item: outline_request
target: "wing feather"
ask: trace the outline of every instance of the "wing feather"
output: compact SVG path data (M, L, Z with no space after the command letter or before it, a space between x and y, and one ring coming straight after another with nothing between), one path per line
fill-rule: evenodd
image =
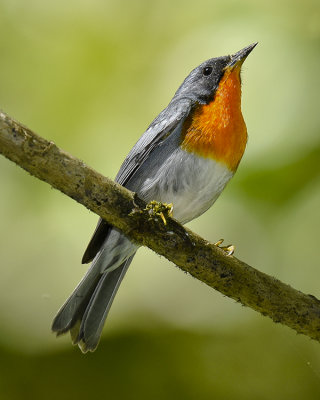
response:
M153 121L145 132L133 147L121 166L115 180L122 185L125 186L129 179L131 179L134 174L147 158L154 149L166 138L170 135L181 120L189 114L191 107L191 101L188 99L180 99L170 103L167 108L162 111L154 121Z
M191 99L180 98L179 100L172 100L166 109L165 108L150 125L134 146L122 164L115 180L120 184L124 186L135 174L154 149L166 139L174 130L181 120L187 116L191 109ZM107 236L110 229L110 225L100 218L96 228L83 256L82 263L88 263L93 260L103 244Z

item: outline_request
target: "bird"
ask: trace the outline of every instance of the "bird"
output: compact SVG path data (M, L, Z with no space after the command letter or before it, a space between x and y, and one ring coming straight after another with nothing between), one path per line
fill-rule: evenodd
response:
M172 214L175 219L184 224L198 217L211 207L235 173L246 148L247 138L247 130L241 109L241 68L244 61L258 43L254 43L233 54L209 59L191 71L177 90L167 107L156 117L131 150L121 166L115 181L134 192L146 202L156 201L166 204L172 204ZM139 246L130 241L123 233L100 218L97 226L82 258L82 263L91 263L90 268L73 292L58 312L52 323L52 331L59 335L70 332L73 344L78 345L83 353L93 351L97 348L107 316L117 291Z

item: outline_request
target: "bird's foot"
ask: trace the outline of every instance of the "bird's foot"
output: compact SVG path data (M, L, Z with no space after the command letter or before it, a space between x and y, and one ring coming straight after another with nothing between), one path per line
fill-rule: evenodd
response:
M156 216L160 216L165 226L167 224L166 217L172 217L173 213L173 204L171 203L163 203L156 201L152 200L154 201L149 202L146 207L145 209L149 214L151 219Z
M213 244L218 247L226 253L226 255L230 256L234 254L235 248L235 246L233 245L221 246L221 245L224 241L224 239L221 239L217 241L217 242Z

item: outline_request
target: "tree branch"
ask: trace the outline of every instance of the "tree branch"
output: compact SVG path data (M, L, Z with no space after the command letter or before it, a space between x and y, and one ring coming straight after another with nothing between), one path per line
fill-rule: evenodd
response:
M175 220L168 217L166 226L161 219L146 209L146 204L133 193L93 170L81 161L60 149L52 142L47 141L12 119L4 113L0 111L0 153L36 177L46 182L88 208L119 229L137 244L146 246L170 260L184 271L225 295L255 310L268 317L320 342L320 301L311 295L307 295L253 268L234 257L226 255L223 251L182 226Z

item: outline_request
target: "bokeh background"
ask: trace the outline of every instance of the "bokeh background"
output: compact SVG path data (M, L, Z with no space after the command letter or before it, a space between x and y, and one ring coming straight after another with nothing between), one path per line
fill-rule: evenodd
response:
M180 83L193 67L208 58L232 53L255 41L260 42L243 66L243 111L250 136L245 156L235 177L212 209L188 226L211 242L222 237L236 245L237 257L303 291L319 297L320 161L319 65L320 61L320 4L318 0L213 1L83 0L56 1L30 0L0 0L0 108L109 177L114 177L124 157L151 121L167 104ZM181 272L167 261L146 249L139 251L120 289L109 316L99 348L94 354L83 355L70 344L69 336L57 339L50 331L51 322L57 310L88 268L80 264L82 254L95 226L97 217L75 202L32 177L1 156L0 237L1 270L0 287L0 399L102 398L115 399L318 399L320 395L320 348L318 344L239 305Z

